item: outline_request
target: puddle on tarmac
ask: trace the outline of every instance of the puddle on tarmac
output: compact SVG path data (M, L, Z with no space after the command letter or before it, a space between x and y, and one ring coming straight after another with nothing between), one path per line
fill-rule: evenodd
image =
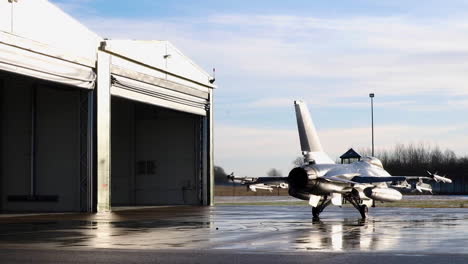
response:
M152 208L104 214L67 216L53 215L36 217L4 218L0 219L0 246L31 248L39 247L92 248L159 249L177 248L192 249L234 249L272 252L297 251L381 251L454 253L468 252L468 209L420 209L398 208L376 208L371 211L371 218L366 221L360 221L358 213L349 208L329 208L323 213L321 221L311 221L309 208L300 206L218 206L207 209L198 207Z

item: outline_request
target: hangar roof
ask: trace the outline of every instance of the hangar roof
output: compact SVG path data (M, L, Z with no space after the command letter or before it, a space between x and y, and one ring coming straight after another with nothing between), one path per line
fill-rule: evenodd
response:
M53 4L46 0L27 0L13 1L1 0L0 5L0 62L8 62L4 66L0 65L0 69L4 69L45 79L76 85L69 80L76 79L85 80L85 84L80 84L79 86L91 88L93 84L92 69L96 67L97 51L103 39ZM127 61L136 62L140 72L160 78L164 75L166 80L189 86L202 90L216 87L209 82L211 76L203 70L170 43L166 41L112 40L105 40L105 51L124 59L119 62L120 66ZM85 65L89 70L78 69L74 66L67 65L71 70L64 71L66 63ZM124 65L124 68L135 70L135 66ZM40 69L40 73L32 73L31 69ZM73 76L74 72L85 72L78 76ZM144 67L153 69L145 72ZM60 81L52 76L60 76ZM49 59L56 58L55 62Z
M147 41L143 40L106 40L105 50L112 53L137 61L145 65L162 70L176 76L182 76L186 78L208 87L214 88L215 86L209 82L212 77L168 41L163 41L151 40Z
M9 1L4 0L0 2L0 31L20 37L26 40L30 40L47 47L49 49L58 49L63 52L70 55L96 60L96 50L102 38L93 32L73 18L53 4L46 0L21 0L17 2L9 3Z

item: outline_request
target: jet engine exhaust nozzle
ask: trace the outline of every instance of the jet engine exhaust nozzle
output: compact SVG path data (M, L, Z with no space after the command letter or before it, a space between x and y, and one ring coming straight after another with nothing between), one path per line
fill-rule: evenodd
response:
M306 187L306 186L308 183L308 176L306 170L300 167L295 167L297 168L292 169L289 174L288 177L288 182L291 187L298 189Z

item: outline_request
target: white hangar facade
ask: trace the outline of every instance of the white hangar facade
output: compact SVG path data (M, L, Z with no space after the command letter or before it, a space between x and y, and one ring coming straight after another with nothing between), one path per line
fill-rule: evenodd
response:
M213 201L213 90L212 77L204 71L167 41L104 40L46 0L0 0L0 212L24 212L109 211L114 206L165 205L210 205Z

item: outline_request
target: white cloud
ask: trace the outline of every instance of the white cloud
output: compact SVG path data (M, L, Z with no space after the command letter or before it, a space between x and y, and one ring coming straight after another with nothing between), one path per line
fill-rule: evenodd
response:
M265 176L266 172L269 168L275 168L279 169L286 174L291 167L293 158L300 155L299 142L295 130L255 128L242 127L227 125L215 125L215 163L223 167L228 171L235 171L237 175L258 176Z
M279 16L217 15L199 19L143 20L121 19L89 19L84 22L105 37L118 38L168 39L204 65L217 66L220 86L227 79L237 82L236 89L243 91L248 90L253 93L265 93L265 87L249 87L249 79L301 79L309 84L309 88L301 88L304 92L309 90L317 78L323 78L347 80L346 86L337 84L335 90L327 96L343 96L355 94L364 88L373 89L381 95L407 95L427 92L460 95L468 95L468 60L462 58L468 58L468 36L466 36L466 23L458 21L424 21L424 23L399 17L380 18L376 17L353 17L345 19L323 19L295 16ZM291 87L268 87L271 91L287 89Z
M222 14L196 18L175 18L160 20L83 18L83 22L106 38L163 39L170 41L207 69L217 67L217 96L228 98L231 112L265 108L290 107L295 95L320 106L341 107L348 109L368 106L368 102L362 103L356 100L357 95L367 96L368 91L375 92L381 98L391 98L379 102L379 106L390 110L397 107L423 111L438 109L466 110L468 106L468 39L466 32L468 23L460 20L419 21L409 17L370 17L322 18L296 16ZM276 167L287 173L293 159L300 154L296 129L285 129L250 127L243 125L232 125L229 120L220 120L215 129L216 163L244 175L261 176L271 167ZM451 148L461 155L466 155L467 151L468 133L461 133L462 127L433 127L432 123L423 126L409 125L385 125L385 120L381 120L381 126L376 127L376 143L378 147L389 148L398 143L425 142ZM334 158L350 148L370 146L370 132L368 128L354 127L320 131L323 145ZM444 100L435 105L423 105L413 100L401 100L403 96L423 96L427 94ZM465 125L467 121L460 119L459 126Z

